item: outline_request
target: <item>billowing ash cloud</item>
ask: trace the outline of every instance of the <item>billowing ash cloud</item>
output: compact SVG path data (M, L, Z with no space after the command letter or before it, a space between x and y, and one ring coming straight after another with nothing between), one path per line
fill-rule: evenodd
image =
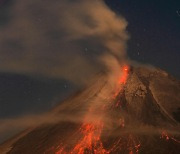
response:
M15 1L10 10L9 14L10 18L6 25L0 27L0 71L16 72L33 75L41 75L53 78L64 78L73 81L83 81L103 68L103 63L110 60L112 63L112 58L117 59L119 62L125 58L126 42L128 38L127 34L125 30L127 23L123 18L117 15L105 5L103 1L99 0L63 0L59 1L55 0L47 1L35 0L37 1L19 0L20 1Z

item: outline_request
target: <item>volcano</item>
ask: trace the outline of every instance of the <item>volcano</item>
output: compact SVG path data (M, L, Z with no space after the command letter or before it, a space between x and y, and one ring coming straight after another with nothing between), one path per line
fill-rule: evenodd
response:
M100 74L92 84L60 104L49 113L53 122L46 122L34 128L30 128L11 139L3 143L0 147L0 152L10 154L79 154L162 154L179 154L180 150L180 129L179 125L180 119L180 82L165 72L159 69L148 67L136 66L138 67L131 67L123 66L120 71L122 72L119 78L116 86L112 85L107 76Z

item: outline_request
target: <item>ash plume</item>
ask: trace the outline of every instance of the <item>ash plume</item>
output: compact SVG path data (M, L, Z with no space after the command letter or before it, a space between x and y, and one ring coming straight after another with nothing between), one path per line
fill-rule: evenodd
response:
M116 14L106 6L104 2L100 0L78 0L72 1L68 0L54 1L39 1L41 0L34 1L20 0L13 3L9 12L11 18L7 25L0 29L0 71L22 73L32 75L40 75L52 78L64 78L79 84L92 77L96 73L104 69L104 55L113 57L119 61L123 61L126 56L126 42L128 38L127 32L125 31L127 24L126 20L122 17Z
M21 73L31 75L45 76L51 78L63 78L71 81L77 84L85 84L98 72L105 71L107 75L107 82L108 82L101 92L99 96L94 99L93 102L88 102L82 112L82 114L72 118L72 115L58 115L69 120L66 121L74 121L79 122L79 118L87 111L89 107L102 105L104 100L107 96L112 94L112 90L116 88L118 79L121 74L121 67L126 59L126 42L128 38L128 35L126 31L127 21L122 17L116 14L106 6L104 2L100 0L78 0L72 1L68 0L54 1L33 1L21 0L14 3L10 12L12 18L9 24L0 29L0 35L2 36L0 39L0 71ZM13 119L2 120L3 127L0 130L1 133L6 133L7 128L14 127L22 129L32 126L36 126L39 124L39 120L45 123L51 123L52 117L42 115L35 118L32 116ZM87 116L87 121L93 121L97 118L92 114ZM104 114L102 114L100 118L104 119ZM64 119L56 118L60 121Z

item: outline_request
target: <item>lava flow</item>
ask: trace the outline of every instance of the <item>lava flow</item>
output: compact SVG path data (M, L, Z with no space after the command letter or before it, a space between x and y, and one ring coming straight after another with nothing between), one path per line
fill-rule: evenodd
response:
M164 75L164 72L156 68L132 67L124 66L120 67L115 67L104 74L100 74L93 80L94 82L75 95L56 107L52 112L45 123L34 128L27 134L11 144L11 140L7 142L7 143L11 145L6 148L6 141L2 146L0 144L0 154L2 150L10 150L8 154L34 153L35 154L167 154L171 153L175 154L179 154L180 148L180 134L179 130L180 126L178 120L179 95L177 96L179 88L179 82L168 76ZM118 66L113 64L112 66Z
M129 67L128 66L124 66L122 69L122 75L119 79L117 84L117 88L115 90L113 97L115 99L122 89L122 85L125 85L127 80L128 76Z
M65 145L59 149L56 153L57 154L66 154L64 153L79 154L89 153L100 154L108 154L112 152L114 148L110 148L110 150L104 148L103 143L101 140L101 134L103 129L104 123L102 120L97 120L97 121L90 123L88 123L84 122L79 130L79 134L81 134L82 138L78 141L72 150L66 151L66 147ZM111 98L115 99L119 93L122 88L122 84L123 85L126 83L128 75L128 70L129 70L128 66L124 66L122 69L122 74L119 79L117 85L118 88L114 90L115 92L113 97ZM93 108L92 110L90 107L89 112L91 112L92 113L87 113L88 117L90 115L93 115ZM124 120L121 125L124 127ZM102 109L98 109L99 110L105 109L102 106ZM117 147L119 145L115 143ZM98 110L96 109L94 109L94 110ZM130 151L132 151L131 149Z
M95 123L91 124L83 124L80 129L80 131L83 136L74 147L71 151L70 151L67 153L76 154L92 153L97 154L106 154L110 153L108 151L104 149L103 144L101 141L100 137L103 126L104 125L100 122ZM57 154L66 153L68 152L64 151L64 148L60 148L58 152L55 153Z

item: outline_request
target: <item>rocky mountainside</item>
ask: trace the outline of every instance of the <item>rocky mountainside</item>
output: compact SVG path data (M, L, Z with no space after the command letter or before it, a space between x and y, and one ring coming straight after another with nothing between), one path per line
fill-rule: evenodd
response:
M84 90L59 105L51 113L53 123L45 123L28 131L22 135L6 142L0 146L1 153L16 154L63 154L67 153L78 154L107 154L112 153L133 154L137 153L144 154L178 154L180 150L180 129L179 125L180 119L180 82L176 80L165 72L161 70L153 68L137 67L133 67L124 70L126 76L126 80L121 77L119 87L115 92L109 91L109 84L106 77L102 76L93 84Z

